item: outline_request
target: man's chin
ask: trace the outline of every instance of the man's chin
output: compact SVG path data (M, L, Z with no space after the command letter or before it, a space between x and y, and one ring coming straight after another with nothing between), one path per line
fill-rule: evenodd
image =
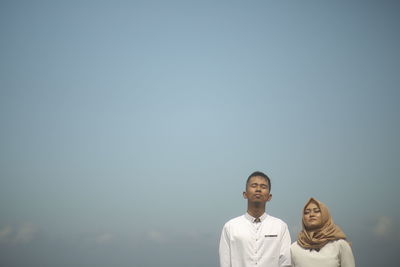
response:
M253 199L252 202L256 204L264 204L267 202L265 200L261 199Z

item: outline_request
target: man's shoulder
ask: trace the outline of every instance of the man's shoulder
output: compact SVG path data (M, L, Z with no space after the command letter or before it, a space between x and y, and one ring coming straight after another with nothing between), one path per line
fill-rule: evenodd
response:
M281 219L268 214L267 219L268 222L276 224L281 224L287 226L286 222L285 222Z
M236 217L235 217L229 220L225 223L226 226L230 225L234 225L239 224L245 221L246 220L245 215L241 215Z

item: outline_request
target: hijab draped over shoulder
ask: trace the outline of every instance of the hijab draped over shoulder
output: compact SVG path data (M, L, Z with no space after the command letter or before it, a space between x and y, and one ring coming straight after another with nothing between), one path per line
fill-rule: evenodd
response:
M304 221L304 216L302 216L302 231L298 234L298 238L297 243L302 247L306 249L312 249L319 250L329 242L341 239L346 239L344 232L335 224L332 218L326 205L319 201L311 197L304 207L302 215L303 215L306 208L312 201L317 204L321 212L322 223L320 227L311 231L307 231Z

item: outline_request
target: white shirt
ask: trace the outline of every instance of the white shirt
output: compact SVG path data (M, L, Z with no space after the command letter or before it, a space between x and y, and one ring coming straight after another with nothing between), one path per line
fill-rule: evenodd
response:
M232 219L225 224L222 231L219 248L220 267L248 267L252 266L265 267L272 267L291 266L290 246L291 242L290 235L286 223L279 219L264 213L260 218L261 222L254 222L255 218L247 214Z
M294 267L355 267L354 257L350 246L347 241L342 239L334 241L328 243L318 251L314 250L305 249L301 247L295 241L291 247L292 262Z

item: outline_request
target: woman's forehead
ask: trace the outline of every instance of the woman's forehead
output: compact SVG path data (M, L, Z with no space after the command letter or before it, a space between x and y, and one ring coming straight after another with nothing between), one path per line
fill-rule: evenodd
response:
M305 209L311 208L315 208L315 207L319 208L318 202L317 204L315 201L311 200L305 207Z

